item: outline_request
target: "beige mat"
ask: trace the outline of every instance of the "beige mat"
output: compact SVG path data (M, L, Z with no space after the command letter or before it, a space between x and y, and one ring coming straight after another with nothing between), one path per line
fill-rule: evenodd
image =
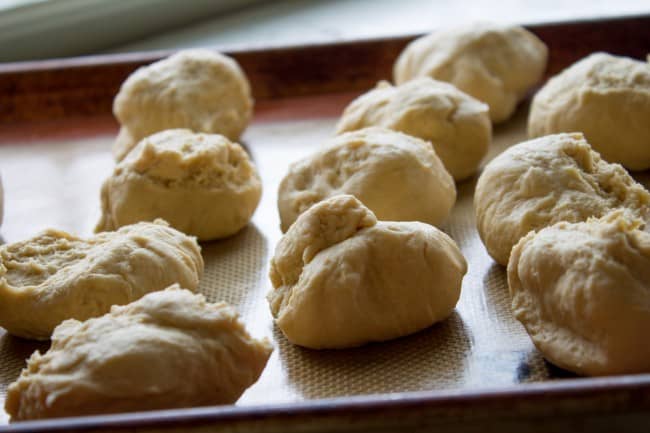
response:
M237 306L253 335L271 337L276 348L260 381L245 393L238 404L274 403L354 395L459 388L499 387L544 379L562 373L548 366L536 351L520 324L514 320L510 312L504 269L489 258L476 232L472 204L475 179L459 184L459 198L445 230L458 242L469 263L469 270L464 280L461 299L454 314L446 321L417 334L390 342L344 351L310 351L290 345L274 327L265 298L270 286L267 276L269 259L280 234L275 202L277 186L289 162L313 151L333 132L334 118L293 121L264 121L249 128L244 139L258 166L264 181L263 199L251 225L233 238L202 245L207 269L200 288L210 300L224 300ZM85 235L89 235L99 215L99 186L113 165L109 150L111 135L85 139L0 145L0 167L6 190L6 216L1 232L7 242L23 239L48 225ZM3 398L7 386L18 374L27 356L35 349L47 346L0 334L0 394ZM491 156L523 138L525 113L520 112L515 120L497 129Z

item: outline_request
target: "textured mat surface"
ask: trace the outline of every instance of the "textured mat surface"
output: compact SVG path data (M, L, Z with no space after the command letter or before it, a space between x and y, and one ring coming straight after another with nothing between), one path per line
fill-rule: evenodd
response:
M504 269L489 258L476 232L472 203L475 178L460 184L458 201L444 230L457 241L469 263L469 270L464 280L460 302L450 318L422 332L390 342L341 351L313 351L291 346L273 325L265 298L270 286L267 276L269 259L280 236L276 204L277 186L289 163L317 149L333 131L335 117L289 120L285 104L282 116L273 117L273 108L245 133L244 142L257 164L264 181L264 195L251 225L232 238L203 245L206 270L200 289L211 301L224 300L236 306L253 334L271 338L276 348L260 381L247 391L237 404L272 403L355 395L460 388L498 387L565 375L546 364L531 343L523 328L511 315ZM6 212L2 235L9 242L24 239L48 225L88 236L99 216L99 188L103 178L109 174L113 163L109 152L112 136L105 134L91 138L7 143L0 146L0 167L6 191ZM7 385L17 377L26 357L35 349L45 350L47 346L0 334L0 393L3 399ZM525 112L522 108L514 120L496 129L491 156L524 138Z

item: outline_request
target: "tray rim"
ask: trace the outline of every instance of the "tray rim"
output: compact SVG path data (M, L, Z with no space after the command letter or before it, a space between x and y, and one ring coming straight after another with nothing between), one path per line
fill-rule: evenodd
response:
M331 43L321 42L281 46L254 47L250 49L244 46L225 48L223 52L234 57L246 72L253 88L253 96L258 101L350 91L362 92L374 86L376 82L392 75L392 64L396 56L408 42L421 34L349 39ZM0 126L64 119L73 116L110 115L113 98L126 77L135 69L178 50L160 50L128 53L106 54L32 61L0 63L0 94L6 98L0 106ZM650 46L650 33L644 30L650 26L650 9L645 13L526 23L522 24L541 37L553 39L562 33L570 33L573 38L563 37L562 41L570 46L560 50L550 50L558 57L550 56L546 77L588 53L581 47L596 43L602 48L615 53L620 50L617 41L623 38L628 45L625 51L632 51L636 57L645 58ZM635 40L620 30L623 25L642 30L643 39ZM337 76L327 72L333 62L336 66ZM615 32L597 31L596 27L614 28ZM581 33L588 36L587 44L582 43ZM283 56L283 62L276 62L277 56Z
M38 60L31 60L11 62L0 62L0 78L7 73L28 73L36 71L107 65L138 62L152 62L168 56L183 49L161 49L159 50L137 51L120 53L94 54ZM255 46L251 48L241 44L205 47L197 47L221 52L228 55L264 53L277 51L281 52L311 50L316 48L338 46L342 47L363 44L380 43L390 41L409 41L423 35L423 32L397 35L343 39L332 42L315 42L281 45L272 44ZM650 7L647 12L573 19L542 20L519 23L523 27L533 29L550 27L573 26L581 24L618 23L639 19L650 19Z
M650 403L650 373L644 374L588 378L557 379L551 381L475 390L466 389L379 394L366 396L353 396L303 401L292 403L265 404L245 406L230 405L86 416L18 422L4 427L0 431L31 432L83 430L95 428L128 429L153 426L160 427L176 427L180 424L222 421L231 423L241 421L270 419L278 416L293 423L312 418L321 419L349 415L359 415L388 410L399 410L405 415L410 411L463 409L469 411L477 406L490 405L514 406L518 403L541 403L569 401L587 396L602 396L619 397L627 395L641 404L638 409L624 402L628 409L648 410ZM557 413L557 405L548 405L541 411ZM639 399L635 394L639 392L644 395Z
M282 426L294 430L315 421L339 420L341 424L335 429L343 431L348 423L356 421L356 429L381 413L398 422L402 416L406 419L412 415L432 425L436 423L425 414L437 414L449 410L451 418L461 423L472 417L461 412L477 410L478 421L489 415L480 410L493 410L496 417L534 417L549 413L581 416L599 413L611 414L641 412L650 420L650 373L596 378L573 378L492 388L439 390L352 396L277 404L233 405L100 415L21 422L0 427L0 431L33 432L50 431L80 431L100 428L112 429L116 431L154 427L173 428L208 425L223 429L244 422L258 422L262 424L277 420L288 423ZM118 54L112 54L26 62L0 63L0 80L11 74L28 74L41 71L56 71L118 65L132 65L150 62L170 54L176 50L163 50ZM419 35L402 36L347 40L333 43L312 43L303 45L259 47L250 50L243 48L224 51L229 54L254 55L258 53L305 51L322 48L344 47L393 41L401 45ZM646 14L639 14L526 24L530 28L550 28L585 24L618 23L639 20L650 23L650 11ZM543 408L509 409L522 404L542 404ZM605 410L598 409L597 403L603 400L611 403ZM572 405L577 400L587 403L593 400L594 406Z

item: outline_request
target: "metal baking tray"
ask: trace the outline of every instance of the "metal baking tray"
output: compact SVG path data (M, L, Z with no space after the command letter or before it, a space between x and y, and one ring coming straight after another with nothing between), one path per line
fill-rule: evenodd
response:
M264 187L262 200L249 227L229 239L201 244L207 268L200 289L211 301L224 300L236 306L253 335L271 337L276 348L260 380L234 405L16 423L7 428L17 431L381 431L407 430L466 431L575 431L581 429L647 431L650 407L650 374L580 379L545 362L510 311L505 269L490 260L476 232L472 203L475 178L458 184L458 202L443 229L457 241L469 263L459 304L450 318L421 332L389 342L340 351L314 351L291 346L274 326L265 297L270 288L267 264L281 235L276 207L276 189L290 162L314 151L334 133L335 122L347 103L381 79L390 79L392 62L411 37L232 52L250 78L256 100L255 117L241 139L259 168ZM109 149L118 129L111 113L112 100L120 84L133 69L170 53L158 52L0 65L0 170L5 188L6 217L0 232L6 242L21 240L49 226L88 236L99 216L99 187L114 165ZM527 26L550 46L550 59L547 77L597 49L642 58L650 51L650 15L615 19ZM33 350L47 350L47 344L21 340L0 331L0 401ZM494 141L486 161L510 145L526 139L527 102L522 104L512 120L494 129ZM639 174L647 186L648 174Z

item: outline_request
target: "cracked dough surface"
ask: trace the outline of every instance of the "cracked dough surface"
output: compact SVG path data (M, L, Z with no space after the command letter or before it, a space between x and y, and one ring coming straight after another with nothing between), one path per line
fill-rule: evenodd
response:
M593 147L606 160L619 163L632 170L644 170L650 168L650 92L650 63L603 53L594 53L572 65L551 79L547 83L534 97L529 115L528 128L529 136L534 137L561 132L582 131Z
M299 215L315 203L337 194L350 194L355 196L373 211L379 219L397 221L420 221L435 225L441 224L447 217L456 200L456 189L453 179L443 165L430 144L420 139L384 128L372 127L342 134L332 139L321 151L290 165L288 172L280 183L278 195L278 205L282 231L286 232Z
M650 372L650 345L646 342L650 323L650 233L643 230L643 222L619 210L599 220L592 219L579 223L560 223L528 234L514 247L508 266L508 278L514 315L525 327L536 346L549 361L565 369L584 375L601 375Z
M356 130L371 126L378 126L387 128L420 138L431 143L448 172L458 181L473 175L486 152L491 141L492 127L487 106L448 83L434 80L428 77L420 77L396 87L385 81L379 82L375 88L363 94L348 105L337 125L337 133Z
M114 230L125 225L162 218L169 222L174 228L203 240L222 238L232 235L247 225L260 200L262 189L260 178L255 167L242 147L217 134L194 133L183 128L157 133L142 140L134 150L116 166L113 173L104 183L101 191L102 217L96 227L97 231Z
M477 183L474 199L474 204L479 234L489 253L499 264L507 265L511 249L527 233L562 221L575 222L584 221L591 217L600 217L617 208L628 208L647 222L650 218L650 193L632 178L622 166L604 161L590 146L580 133L551 135L528 141L513 146L494 159L486 166Z
M491 23L472 23L471 25L441 30L417 39L407 46L396 61L393 72L395 83L400 84L417 77L428 76L435 79L451 83L464 92L487 104L490 108L490 118L495 123L505 121L514 113L517 103L524 98L529 89L540 81L546 68L548 50L545 44L532 33L519 26L507 26Z
M27 366L16 381L9 386L5 407L13 421L32 419L224 404L234 403L246 389L259 379L273 348L267 340L257 341L248 334L233 308L224 303L207 303L204 297L182 289L176 284L165 290L151 293L128 305L112 307L109 313L86 321L67 320L55 328L50 349L42 355L37 350L28 360Z
M217 133L236 141L247 126L252 113L253 101L249 83L244 73L234 59L213 51L202 49L192 49L179 52L167 58L140 68L130 75L122 85L114 101L113 112L122 127L114 145L113 152L117 160L123 159L134 146L144 137L163 130L175 128L186 128L196 132Z
M64 320L72 318L83 320L106 313L114 304L126 304L150 292L160 290L176 282L191 290L196 290L204 265L196 239L171 228L162 220L151 223L141 223L124 227L115 232L101 233L85 240L61 231L49 229L29 240L0 246L0 325L13 335L35 339L48 339L56 326Z
M418 222L378 222L374 214L357 199L349 195L339 195L318 203L302 214L277 245L270 267L270 277L274 288L268 295L269 304L276 323L291 343L316 349L352 347L375 341L383 341L414 333L450 316L459 298L462 280L467 268L466 262L455 242L447 235L433 226Z

